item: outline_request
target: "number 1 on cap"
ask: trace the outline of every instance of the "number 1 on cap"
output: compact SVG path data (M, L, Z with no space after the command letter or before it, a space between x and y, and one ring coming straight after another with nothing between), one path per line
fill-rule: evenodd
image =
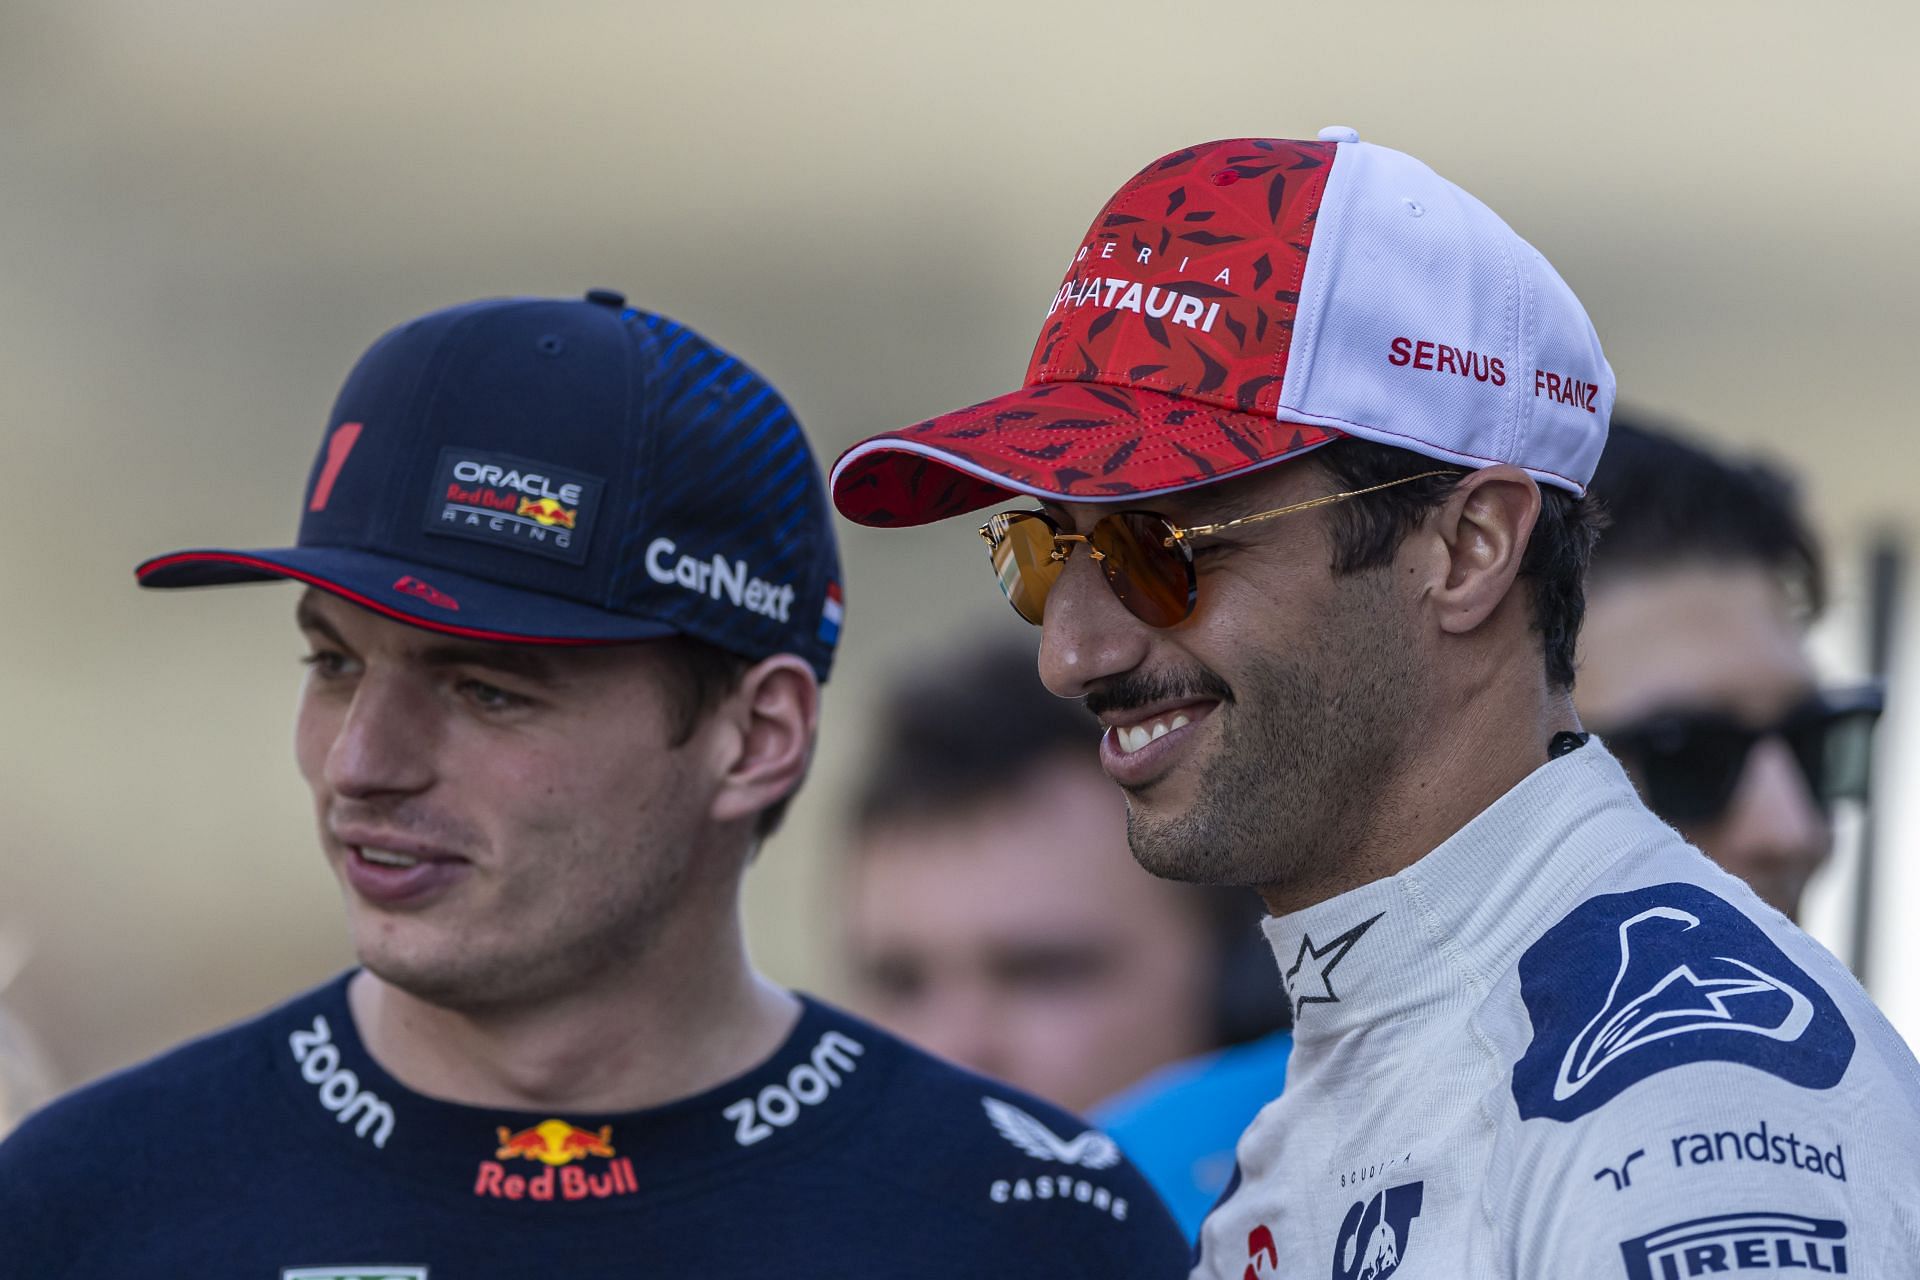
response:
M326 458L315 486L308 510L313 513L323 511L327 505L334 485L350 453L359 439L364 425L357 421L340 424L330 436L327 447Z

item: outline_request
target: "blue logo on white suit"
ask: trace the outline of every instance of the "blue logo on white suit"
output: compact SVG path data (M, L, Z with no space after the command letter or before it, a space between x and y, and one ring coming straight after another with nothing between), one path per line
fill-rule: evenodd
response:
M1741 911L1697 885L1674 883L1591 899L1578 907L1531 946L1519 962L1523 999L1533 1026L1533 1040L1513 1071L1513 1092L1522 1118L1576 1119L1605 1104L1634 1083L1670 1068L1706 1060L1748 1065L1805 1088L1828 1089L1841 1079L1854 1051L1854 1036L1831 998Z
M1336 1241L1331 1280L1387 1280L1397 1271L1410 1243L1412 1224L1422 1210L1424 1183L1418 1181L1387 1188L1368 1199L1353 1203L1345 1215Z

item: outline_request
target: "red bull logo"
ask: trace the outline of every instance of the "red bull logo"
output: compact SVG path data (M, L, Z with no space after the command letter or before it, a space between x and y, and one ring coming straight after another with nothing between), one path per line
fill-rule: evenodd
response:
M573 529L576 523L577 509L567 508L550 498L529 499L523 497L519 502L516 514L534 519L543 526Z
M532 1128L515 1133L503 1127L497 1129L500 1145L495 1155L502 1160L519 1157L533 1159L555 1166L565 1165L588 1155L611 1157L616 1154L611 1145L611 1126L604 1126L596 1132L585 1130L559 1120L548 1120Z
M630 1160L617 1156L611 1140L611 1125L588 1131L558 1119L551 1119L518 1132L498 1127L495 1159L480 1162L473 1194L505 1199L560 1200L603 1199L640 1190ZM530 1175L510 1174L503 1161L523 1159L548 1167ZM589 1170L574 1163L593 1157L609 1160L603 1170Z

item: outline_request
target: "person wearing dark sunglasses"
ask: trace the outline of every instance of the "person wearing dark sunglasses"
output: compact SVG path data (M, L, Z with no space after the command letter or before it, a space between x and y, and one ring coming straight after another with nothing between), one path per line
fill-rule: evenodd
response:
M1581 1276L1679 1277L1748 1269L1907 1273L1920 1252L1920 1065L1834 958L1662 823L1576 712L1574 659L1599 511L1586 491L1605 442L1615 383L1583 307L1543 257L1482 204L1417 161L1334 128L1312 142L1247 137L1185 148L1149 163L1110 200L1073 254L1019 391L856 444L832 470L841 514L871 526L909 526L987 508L985 550L1008 603L1038 630L1041 677L1102 721L1101 764L1127 795L1132 854L1157 875L1255 889L1295 1023L1284 1089L1240 1138L1235 1176L1201 1229L1194 1277ZM1820 737L1820 712L1784 719L1752 752Z
M1575 700L1583 720L1624 763L1650 807L1787 917L1797 919L1806 885L1830 854L1834 806L1866 800L1871 732L1884 702L1878 686L1820 689L1806 647L1806 627L1824 604L1825 584L1818 544L1786 476L1759 461L1723 458L1676 433L1615 418L1591 491L1606 509L1609 525L1595 553Z

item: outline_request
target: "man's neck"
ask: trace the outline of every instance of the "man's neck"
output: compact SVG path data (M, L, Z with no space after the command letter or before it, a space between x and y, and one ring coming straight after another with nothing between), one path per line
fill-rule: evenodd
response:
M1351 844L1324 860L1312 881L1258 887L1270 915L1284 916L1403 870L1438 847L1549 759L1549 744L1557 733L1580 729L1569 690L1504 687L1497 682L1472 691L1457 704L1451 722L1415 745L1390 781L1381 787L1365 828L1356 832Z
M799 1000L751 970L734 914L728 923L691 948L655 947L628 972L612 972L544 1000L479 1012L450 1009L419 998L364 970L351 981L348 995L353 1018L369 1053L401 1083L421 1094L469 1105L513 1110L600 1113L640 1110L692 1096L752 1069L776 1052L800 1016Z

